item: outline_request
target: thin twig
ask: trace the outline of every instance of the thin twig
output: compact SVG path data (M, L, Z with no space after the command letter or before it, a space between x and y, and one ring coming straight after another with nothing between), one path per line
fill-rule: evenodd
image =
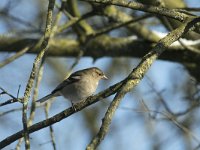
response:
M74 68L79 62L84 53L81 49L79 52L79 53L74 62L71 66L69 70L67 72L65 76L65 79L67 79L71 73Z
M96 12L92 11L90 12L89 12L85 14L80 17L71 17L69 21L68 22L64 24L59 27L57 33L63 32L63 31L76 24L83 20L88 18L95 15L93 14Z
M19 94L21 87L21 86L20 84L17 92L17 100L19 98Z
M178 39L178 41L183 48L190 51L195 53L199 55L200 53L200 49L198 49L192 46L188 45L187 46L184 42L183 43L181 39ZM164 18L166 22L166 24L170 30L173 30L173 28L171 24L172 23L168 21L170 20L168 20L165 18Z
M10 113L16 112L17 111L21 111L23 109L21 108L14 108L16 109L12 109L4 112L0 112L0 117L1 117Z
M1 95L5 94L11 97L12 99L5 101L7 102L0 103L0 106L2 106L13 103L17 102L21 102L21 98L16 98L19 96L16 97L6 91L4 88L0 87L0 91L1 89L2 91L0 94Z
M24 48L12 56L6 59L1 62L0 63L0 68L1 68L8 64L12 62L24 54L29 50L30 50L30 47L26 47Z
M38 96L38 90L41 79L42 79L43 69L44 58L43 57L42 63L41 63L39 68L38 75L36 77L36 84L34 90L32 102L31 107L30 116L28 120L28 127L32 125L32 122L34 118L35 114L36 102L35 102ZM56 17L55 22L55 23L49 36L51 37L49 38L52 38L56 32L57 28L57 25L61 17L61 12L60 10ZM19 150L21 146L22 141L23 143L23 138L21 138L18 142L16 146L16 149Z
M0 112L0 117L1 117L10 113L20 111L22 110L22 106L21 108L16 108L9 110L8 110L4 112ZM44 104L40 104L40 105L35 106L38 108L45 106L44 105ZM31 107L27 108L30 109L31 109Z
M200 8L198 7L187 7L183 8L176 8L179 9L183 9L189 11L200 11Z
M28 128L27 119L27 113L28 103L32 89L33 85L36 75L36 74L38 70L38 65L40 64L41 60L43 57L48 48L48 45L50 37L52 25L53 7L54 9L55 0L49 0L48 10L47 14L46 25L43 42L42 41L41 47L41 51L37 56L34 61L32 70L28 81L24 95L23 104L22 120L23 124L24 134L25 144L25 148L28 150L30 149L30 144Z
M152 110L150 109L140 110L127 107L120 107L120 109L129 110L130 110L140 113L149 113L153 112L151 113L156 113L161 115L165 117L166 118L161 118L163 119L167 119L173 123L180 129L188 135L189 135L198 143L200 143L200 139L198 138L196 134L195 134L186 127L180 123L176 120L176 116L173 115L169 113L162 111Z
M187 46L184 42L183 43L181 39L178 40L181 45L181 47L182 45L184 49L185 47L185 49L195 53L199 55L200 53L200 49L198 49L192 46L188 45Z
M33 93L33 96L30 109L30 115L28 119L28 127L31 126L34 119L36 106L36 102L35 102L37 99L38 95L38 91L39 85L41 81L43 72L43 62L45 61L42 61L42 63L40 65L37 77L36 78L36 82ZM15 149L18 150L22 149L21 148L21 145L24 139L25 138L20 138L17 144ZM40 106L42 106L41 104Z
M146 82L150 85L149 86L157 96L158 98L161 102L166 110L172 114L175 114L173 112L165 101L162 95L162 91L157 91L155 86L152 80L147 76L148 82Z
M49 126L51 141L52 145L54 150L56 150L56 145L54 133L53 126L51 125ZM51 106L51 102L47 103L45 105L45 114L47 120L49 116L48 113Z
M16 99L10 99L2 103L0 103L0 107L3 106L17 102L23 103L22 102L23 98L20 98Z
M12 20L21 24L27 27L31 27L32 28L37 29L37 27L29 22L26 21L22 19L11 14L6 11L0 11L0 15L3 16L5 16L7 18L12 19Z
M146 12L152 13L158 15L162 15L170 18L175 19L182 22L186 21L189 18L187 17L192 17L186 14L182 13L181 13L175 10L162 7L158 7L154 6L146 5L139 3L131 1L120 0L103 0L105 1L99 0L82 0L80 1L85 1L94 3L98 3L110 5L114 5L132 9L139 10Z
M130 20L126 22L115 23L115 24L109 26L99 30L99 31L94 32L86 36L88 36L88 38L93 38L106 33L119 28L130 24L135 23L139 21L143 20L147 18L152 17L152 15L150 14L146 14L146 15Z

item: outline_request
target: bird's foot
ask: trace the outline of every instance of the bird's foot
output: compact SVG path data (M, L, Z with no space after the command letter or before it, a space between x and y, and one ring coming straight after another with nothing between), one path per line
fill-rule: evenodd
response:
M72 107L75 112L76 112L76 108L73 103L72 101L71 103Z

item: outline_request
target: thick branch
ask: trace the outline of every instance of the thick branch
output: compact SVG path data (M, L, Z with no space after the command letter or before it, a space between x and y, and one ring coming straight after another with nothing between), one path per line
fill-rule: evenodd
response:
M190 24L192 22L187 22L171 32L157 43L155 47L146 55L144 56L139 64L129 75L125 81L117 92L117 93L109 107L102 121L102 124L100 129L96 136L95 136L87 147L87 150L95 150L97 147L99 145L106 135L108 131L113 117L121 101L126 94L128 92L136 86L142 79L153 63L166 49L168 47L174 42L179 39L182 35L186 33L193 28Z
M127 38L114 38L104 35L106 36L100 36L94 39L93 39L87 44L86 49L84 56L87 56L95 58L106 57L136 57L140 58L144 56L148 51L148 50L153 48L154 43L149 42L140 40L135 40L131 37ZM64 39L52 39L49 43L49 48L46 54L49 56L74 57L78 56L80 52L81 48L78 42L74 40ZM181 46L172 46L167 49L167 51L158 58L160 59L177 62L184 63L194 63L198 62L200 58L199 54L186 50ZM37 43L38 39L28 39L6 38L0 38L0 50L6 52L17 52L24 48L33 44ZM29 50L28 53L32 53L35 54L39 53L40 49L38 46L36 49ZM199 48L200 48L200 44L199 44L194 47Z
M28 132L29 134L44 128L49 126L62 120L75 113L74 108L71 107L61 112L50 118L37 123L33 125L28 128ZM92 104L98 102L98 101L103 99L115 93L120 87L124 81L122 81L112 86L100 93L95 96L91 97L90 97L86 100L76 104L75 103L76 111L79 111ZM5 147L23 136L24 131L22 130L6 138L0 142L0 149L4 148Z

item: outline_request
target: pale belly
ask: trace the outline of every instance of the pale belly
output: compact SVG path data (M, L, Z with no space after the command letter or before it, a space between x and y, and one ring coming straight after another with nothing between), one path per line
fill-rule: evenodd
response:
M76 103L80 101L84 100L88 97L92 95L96 90L98 83L96 84L91 85L86 83L82 83L82 85L88 85L86 86L81 86L76 84L70 85L65 88L61 91L61 95L62 95L66 98L74 103Z

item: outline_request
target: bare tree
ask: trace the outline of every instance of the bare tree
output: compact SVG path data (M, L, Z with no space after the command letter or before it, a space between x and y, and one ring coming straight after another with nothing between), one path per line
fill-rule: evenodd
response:
M2 32L0 38L0 49L1 55L0 70L8 69L2 72L0 81L11 80L7 74L12 74L15 81L20 79L15 76L16 72L23 73L23 67L13 69L14 60L20 67L25 64L22 57L34 57L34 61L30 59L25 63L31 63L32 67L26 80L21 81L25 88L15 87L17 95L2 82L0 86L1 101L0 105L2 109L0 113L2 135L0 143L0 148L12 148L21 149L23 141L26 149L42 148L46 145L51 146L55 149L76 149L77 145L88 150L94 150L100 145L100 149L144 149L143 145L149 149L176 149L172 146L177 142L180 149L200 149L200 139L198 126L200 119L198 114L199 110L200 52L200 27L199 8L191 8L182 0L142 0L138 2L123 0L68 0L30 1L28 5L26 0L4 2L0 9ZM50 101L43 106L35 104L39 93L45 94L41 86L41 82L46 81L43 85L49 85L48 81L55 79L51 86L55 87L56 77L65 78L79 65L86 66L80 62L84 62L84 57L92 58L94 63L101 60L105 57L109 58L109 63L102 62L98 65L105 69L110 78L110 83L104 83L100 92L75 105L76 111L71 107L52 113L56 108L52 108L58 101ZM71 130L61 126L58 131L53 126L61 123L60 121L80 111L84 119L76 121L82 126L81 130L86 130L89 139L81 139L88 144L84 145L79 141L74 139L79 139L80 134L71 132L67 136L64 131ZM5 119L9 118L13 119L16 115L21 117L8 131L12 131L12 135L7 134ZM41 132L48 126L50 134L38 135L32 134ZM45 116L42 120L38 119L41 108L44 108ZM172 62L174 69L167 68L166 62ZM43 143L36 138L42 138L47 144ZM141 124L136 127L128 128L137 123ZM59 144L59 138L67 140ZM151 65L155 64L156 68L153 72ZM158 29L166 32L168 34L161 34ZM128 130L125 135L119 130ZM45 73L52 69L54 73ZM117 77L117 83L111 80ZM159 58L161 65L156 65ZM68 58L64 62L61 57ZM66 62L70 64L66 70ZM52 79L45 80L45 76ZM61 104L65 107L65 101ZM160 71L165 70L166 74ZM92 107L87 107L95 103ZM136 131L140 131L139 136ZM71 142L67 138L72 138ZM119 137L118 134L124 135Z

